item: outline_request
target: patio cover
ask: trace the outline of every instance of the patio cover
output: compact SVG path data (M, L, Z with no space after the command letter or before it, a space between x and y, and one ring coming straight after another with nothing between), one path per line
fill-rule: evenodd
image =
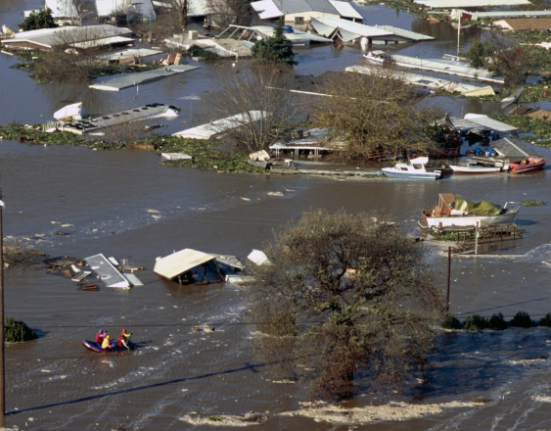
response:
M191 249L184 249L157 260L154 267L154 272L168 279L172 279L194 268L210 261L214 260L216 256Z

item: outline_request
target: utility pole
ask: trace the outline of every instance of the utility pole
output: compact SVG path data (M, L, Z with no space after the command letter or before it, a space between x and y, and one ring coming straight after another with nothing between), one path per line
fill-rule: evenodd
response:
M2 200L2 192L0 187L0 335L1 339L0 354L0 427L5 428L5 355L4 316L4 264L3 241L3 212L4 204Z
M450 301L450 289L451 269L451 259L452 247L448 247L448 256L447 277L447 284L446 305L446 312L449 313Z

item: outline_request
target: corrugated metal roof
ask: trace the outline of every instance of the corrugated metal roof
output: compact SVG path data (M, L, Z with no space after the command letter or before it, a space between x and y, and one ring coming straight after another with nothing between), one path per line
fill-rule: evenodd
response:
M500 122L491 118L486 115L474 114L466 114L464 118L467 120L471 121L489 129L501 132L513 132L519 129L515 127L502 122Z
M336 30L336 27L330 26L323 23L322 22L315 19L310 20L310 24L317 33L328 38L331 38Z
M333 41L325 37L322 37L315 34L303 32L295 29L293 33L285 33L286 40L287 39L293 43L309 41L313 42L326 43L330 43ZM275 32L275 27L266 25L261 26L254 26L249 28L255 30L256 30L269 37L273 37Z
M261 20L272 19L284 16L284 14L275 3L271 0L263 0L250 3L251 7L257 12Z
M8 45L12 42L17 42L26 41L40 46L49 47L63 45L71 42L76 43L101 38L116 36L132 35L132 31L127 28L121 28L106 24L101 25L87 26L67 26L50 29L42 29L16 33L14 36L1 42Z
M278 6L280 10L286 14L291 14L314 11L326 13L334 14L338 15L338 12L332 4L327 0L276 0Z
M464 96L469 97L478 97L490 95L495 95L495 93L494 89L490 86L485 86L485 87L468 91L463 93Z
M423 70L429 70L433 72L442 73L460 76L476 78L481 81L488 81L503 84L503 79L494 75L490 70L473 68L469 65L451 61L436 59L429 59L398 55L392 55L391 57L399 67L416 68ZM373 57L368 54L363 57L372 62L379 63L382 61L381 60Z
M433 40L436 38L429 36L396 27L388 25L381 25L377 27L393 33L394 34L414 41Z
M184 138L201 139L210 139L229 130L254 122L259 121L267 113L257 110L253 111L249 111L246 113L237 114L223 119L212 121L212 122L178 132L172 135Z
M531 149L523 142L519 139L513 138L505 138L497 140L491 143L492 148L496 151L499 155L512 158L525 158L530 156L539 157L537 153Z
M444 8L448 9L455 8L482 7L496 7L501 6L524 5L530 4L529 0L414 0L416 3L427 6L431 8Z
M154 267L154 272L168 279L172 279L194 268L210 261L214 260L216 256L191 249L185 249L157 260Z
M329 0L332 6L337 10L339 15L344 18L363 20L362 15L351 5L353 4L343 1Z
M105 37L81 42L73 43L67 46L75 48L87 49L92 48L111 45L121 43L128 42L132 42L135 40L127 37L119 36L108 36L110 37Z
M347 32L357 34L358 36L362 36L371 38L375 37L392 36L393 33L383 29L358 23L353 22L346 20L338 18L326 18L321 21L322 24L335 28L338 28ZM318 21L313 18L311 22Z
M102 253L85 258L86 261L90 268L98 274L101 280L105 283L107 287L126 288L130 288L130 285L127 279L122 276L122 275Z
M507 11L477 12L469 12L462 10L458 9L454 9L449 15L457 19L457 12L466 13L470 15L479 19L488 18L511 17L547 16L551 16L551 11Z

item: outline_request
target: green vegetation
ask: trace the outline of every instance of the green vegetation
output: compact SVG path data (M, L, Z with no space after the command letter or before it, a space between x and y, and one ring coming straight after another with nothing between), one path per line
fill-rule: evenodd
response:
M537 326L537 324L531 320L529 314L523 311L518 311L510 323L511 326L526 328Z
M462 329L462 325L460 321L452 314L448 312L445 316L443 321L441 325L443 329L457 330Z
M28 327L25 323L20 321L16 321L10 318L6 318L4 322L4 338L5 342L12 343L33 340L38 338L37 334Z
M58 26L54 22L52 15L52 11L48 8L45 9L39 9L38 12L32 11L29 16L24 19L18 26L21 30L26 31L41 29L54 28Z
M551 312L548 312L539 322L539 326L551 327Z
M540 319L539 323L534 322L530 317L529 314L523 311L518 311L510 322L506 322L501 312L493 314L489 320L476 314L472 314L462 323L454 316L450 313L446 314L441 325L443 329L452 329L456 330L460 329L473 330L491 329L498 330L504 330L510 327L515 327L528 328L538 326L551 327L551 312L547 313L544 317Z
M511 115L507 116L497 116L492 118L518 128L522 132L531 132L535 135L532 136L533 140L528 139L536 145L551 148L551 143L547 142L538 142L537 139L551 139L551 122L541 119L518 115Z
M312 383L312 390L322 396L337 396L345 391L359 370L368 374L374 390L378 384L387 389L392 385L399 387L412 372L425 370L433 348L434 324L440 320L441 298L439 291L427 276L423 250L416 242L404 240L404 233L397 228L381 222L368 213L351 214L341 211L334 213L317 211L304 214L298 222L291 223L274 234L274 240L264 250L271 264L250 267L251 273L255 278L251 308L251 316L260 328L275 328L285 336L265 336L258 339L257 351L266 360L279 365L283 363L286 378L298 375Z
M188 167L210 170L227 173L261 173L266 171L248 163L248 156L246 153L234 151L227 151L220 149L221 141L212 141L182 138L171 136L165 136L155 135L140 141L144 143L154 144L157 148L156 152L169 152L184 153L192 156L192 160L162 162L167 166Z
M476 314L471 314L473 315L468 316L464 323L463 328L469 330L480 330L488 328L488 321L483 317Z
M267 37L257 42L252 49L252 55L255 60L261 63L267 63L285 66L292 66L298 64L294 59L295 54L292 49L292 43L285 37L283 29L283 21L280 19L276 25L275 32L273 37Z
M24 51L22 50L15 53L19 60L24 62L9 66L13 69L22 70L29 72L32 79L36 82L42 83L49 82L58 82L77 81L81 80L88 81L103 76L110 76L118 74L137 72L143 72L156 69L162 67L162 65L151 63L140 65L122 64L117 62L111 63L99 60L95 52L85 52L78 56L74 54L65 52L61 50L55 50L50 52L36 51Z
M209 415L207 419L210 421L216 422L220 422L223 421L223 417L218 415L211 415L210 417Z
M538 206L543 206L547 204L548 203L544 201L534 200L525 200L521 202L520 201L520 205L527 207Z
M191 57L198 57L203 58L206 60L216 60L219 58L217 54L211 51L205 49L197 45L191 45L187 52Z
M501 312L500 312L496 314L494 313L489 320L488 324L488 328L490 329L499 330L503 330L507 328L508 326L507 322L505 321Z
M31 265L39 263L45 255L45 253L41 251L29 248L22 247L18 244L14 244L12 245L4 245L4 252L3 257L4 265L9 268L18 265Z

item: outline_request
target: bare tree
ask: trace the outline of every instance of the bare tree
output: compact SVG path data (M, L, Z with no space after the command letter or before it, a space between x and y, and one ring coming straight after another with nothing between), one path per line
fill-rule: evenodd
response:
M248 0L212 0L211 7L212 12L208 19L221 30L227 29L230 24L245 25L249 25L252 18L252 10Z
M256 281L253 286L253 316L265 334L258 343L259 352L270 355L270 362L275 361L291 366L293 372L312 382L316 394L336 395L356 377L363 374L371 384L372 388L398 389L405 381L429 369L428 356L433 350L434 323L441 317L441 294L431 283L426 270L421 245L406 238L400 230L366 214L351 214L341 211L334 214L320 211L304 214L298 223L289 225L275 234L274 241L265 250L269 263L251 268Z
M324 103L320 104L317 98L310 103L309 110L313 115L314 122L319 126L328 128L335 141L344 142L347 157L351 159L360 159L368 157L370 153L381 150L394 152L425 151L432 146L426 127L442 115L436 110L423 108L418 105L419 100L414 90L402 82L400 75L390 69L373 66L366 75L355 73L328 74L318 91L333 96L324 98Z
M185 31L187 24L188 20L188 16L191 4L193 0L171 0L172 7L173 11L173 14L177 17L181 30Z
M292 77L281 69L271 67L247 68L235 68L228 65L221 70L209 109L210 116L214 119L223 118L238 114L249 116L251 111L260 111L260 120L242 126L232 130L226 134L238 147L251 151L265 149L285 133L283 125L288 124L294 116L294 110L291 93L287 92Z
M54 48L48 53L40 54L35 64L35 73L38 79L42 81L54 81L58 82L73 81L89 81L101 68L105 66L106 62L100 58L101 50L102 46L98 45L97 40L107 36L107 33L96 26L84 26L78 28L70 27L58 29L53 37L54 41Z

